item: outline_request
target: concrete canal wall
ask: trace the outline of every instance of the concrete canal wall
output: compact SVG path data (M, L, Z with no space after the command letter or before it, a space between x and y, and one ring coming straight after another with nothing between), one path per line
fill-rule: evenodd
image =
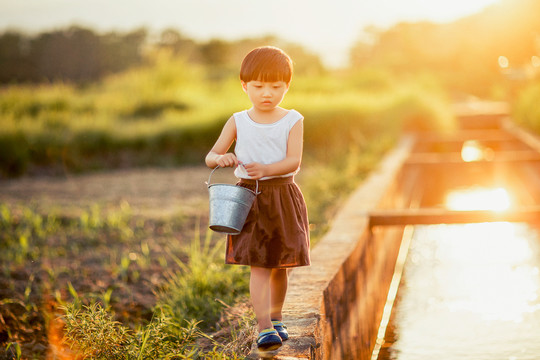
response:
M390 208L408 206L410 199L403 198L398 194L408 193L401 188L409 182L401 178L400 170L413 145L413 138L405 137L393 151L386 156L380 165L352 195L334 219L331 228L312 251L312 266L295 269L292 274L284 312L284 319L288 326L291 337L272 359L369 359L374 345L401 241L402 227L380 228L373 234L369 227L369 211L383 205Z

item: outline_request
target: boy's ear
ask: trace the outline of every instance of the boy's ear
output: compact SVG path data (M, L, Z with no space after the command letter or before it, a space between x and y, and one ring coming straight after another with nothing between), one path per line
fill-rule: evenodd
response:
M247 83L243 81L241 81L242 89L243 87L244 92L247 92Z

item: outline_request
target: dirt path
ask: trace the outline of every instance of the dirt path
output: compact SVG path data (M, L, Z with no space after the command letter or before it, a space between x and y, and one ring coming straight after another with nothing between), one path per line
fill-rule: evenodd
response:
M157 218L173 216L180 213L184 215L196 215L206 211L208 207L208 192L205 184L211 171L204 166L167 169L158 168L119 170L80 175L72 175L61 177L48 177L26 178L0 181L0 203L28 205L34 205L39 211L47 212L52 210L61 215L72 215L95 204L105 209L116 209L127 202L131 208L133 214L146 217ZM225 169L221 171L216 171L212 177L212 182L234 182L231 169Z

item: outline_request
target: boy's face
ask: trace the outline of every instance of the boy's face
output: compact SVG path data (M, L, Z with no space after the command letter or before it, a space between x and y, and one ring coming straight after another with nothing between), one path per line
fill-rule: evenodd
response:
M274 109L280 104L289 88L289 84L283 81L268 82L253 80L246 83L242 81L242 86L249 98L255 108L261 111L269 111Z

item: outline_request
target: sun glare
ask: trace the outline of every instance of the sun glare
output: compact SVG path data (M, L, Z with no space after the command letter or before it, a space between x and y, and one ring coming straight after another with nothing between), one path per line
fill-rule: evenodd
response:
M483 154L482 150L477 141L471 140L473 141L468 141L464 143L461 153L462 159L466 162L478 161L483 159Z
M393 318L391 343L384 359L398 359L484 360L496 358L505 359L537 359L540 352L540 346L538 342L540 318L540 270L539 266L540 244L540 235L537 230L524 223L497 222L473 224L416 226L404 270L404 277L399 290L399 299Z
M493 159L494 154L492 149L484 146L477 140L468 140L464 142L462 147L461 154L462 160L466 162L480 161L485 160L489 161Z
M477 210L484 210L501 211L508 210L511 205L511 199L506 189L500 187L491 189L487 188L475 188L451 192L447 196L446 201L446 205L449 209L458 211Z
M460 226L446 226L444 231L439 231L439 243L438 260L447 265L455 267L442 282L461 295L447 300L450 312L467 311L481 315L486 320L500 320L520 322L526 314L540 309L538 298L539 290L538 276L540 271L533 261L534 252L528 239L529 233L524 225L505 222L497 223L468 224Z
M481 11L487 7L496 3L497 3L497 0L458 0L450 2L438 1L424 2L417 1L413 2L418 7L428 8L431 14L431 19L440 21L449 20L473 14ZM402 2L403 6L411 6L411 2ZM397 2L395 6L399 6Z

